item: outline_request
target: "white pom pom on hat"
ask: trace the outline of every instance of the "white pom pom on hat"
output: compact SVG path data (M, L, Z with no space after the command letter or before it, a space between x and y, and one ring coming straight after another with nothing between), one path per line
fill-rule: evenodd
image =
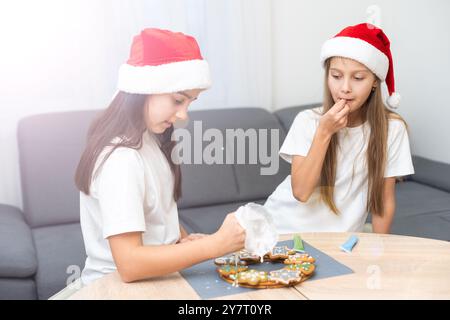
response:
M389 106L394 109L398 108L399 104L400 106L401 97L399 93L393 92L387 99L387 101L386 101Z
M380 80L385 82L387 86L389 95L386 101L387 105L392 108L397 108L400 103L400 95L395 91L394 70L392 56L390 48L390 41L381 29L369 23L362 23L354 26L350 26L345 28L332 38L326 41L322 46L320 59L323 66L328 58L338 56L355 60L363 64L377 76Z

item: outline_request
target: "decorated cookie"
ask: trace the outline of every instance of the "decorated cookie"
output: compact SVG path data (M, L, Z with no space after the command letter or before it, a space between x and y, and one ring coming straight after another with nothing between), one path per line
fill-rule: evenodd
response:
M302 262L304 263L294 264L290 264L283 268L287 270L299 271L306 276L308 276L313 273L315 269L315 265L311 263L307 262Z
M246 266L239 265L238 264L237 269L235 265L221 265L217 270L219 273L220 274L224 276L227 276L241 272L245 271L249 268Z
M286 259L284 261L285 264L300 264L304 262L314 263L315 261L315 259L311 256L308 254L303 254L297 253L293 255L291 255Z
M295 254L295 251L291 249L290 249L286 246L275 246L267 255L269 259L273 261L277 260L281 260L286 259L291 255Z
M215 259L214 262L215 264L219 266L224 265L236 265L235 257L234 253L233 255L223 256ZM238 258L238 260L237 264L240 265L247 265L248 263Z
M302 278L301 273L300 271L294 270L289 270L284 268L279 270L271 271L269 275L269 280L273 281L277 283L281 283L287 285L291 285L295 284L300 283Z
M262 257L252 254L248 251L244 250L233 254L221 257L214 260L215 264L218 265L217 272L223 280L234 286L240 286L249 288L260 289L278 288L297 285L311 277L315 271L315 259L307 253L299 251L299 246L297 242L297 251L286 246L276 246L269 252ZM270 263L265 263L261 268L267 271L259 270L258 264L262 263L265 261L270 261ZM249 269L249 264L255 264L255 268ZM265 269L269 267L271 271Z
M239 257L241 261L245 261L248 264L257 263L261 261L261 257L260 256L249 253L247 250L244 250L240 251Z
M230 278L234 280L237 278L237 282L240 284L246 284L254 286L257 286L262 283L267 283L268 281L268 273L264 271L260 271L252 269L247 271L239 272L238 274L230 276Z

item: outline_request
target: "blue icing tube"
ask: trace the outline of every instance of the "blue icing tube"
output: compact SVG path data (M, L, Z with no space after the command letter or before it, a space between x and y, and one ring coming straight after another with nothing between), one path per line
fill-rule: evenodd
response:
M346 252L351 252L353 248L356 244L358 241L358 237L354 235L351 235L348 240L340 246L340 249Z

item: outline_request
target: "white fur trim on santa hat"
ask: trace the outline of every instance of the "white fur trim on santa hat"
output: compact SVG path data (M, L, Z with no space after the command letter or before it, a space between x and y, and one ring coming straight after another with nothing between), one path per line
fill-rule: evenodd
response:
M375 74L383 81L385 80L389 67L389 58L381 51L367 42L357 38L338 36L328 40L323 44L321 52L321 60L322 66L328 58L337 56L340 57L349 58L357 61L363 64Z
M401 95L395 92L391 94L391 96L387 98L386 102L390 108L391 107L393 109L399 108L398 107L400 103L401 99Z
M118 81L118 90L129 93L144 94L155 94L170 93L193 89L208 89L211 85L211 78L208 63L204 60L189 60L187 61L176 62L154 66L133 66L128 64L124 64L120 67Z

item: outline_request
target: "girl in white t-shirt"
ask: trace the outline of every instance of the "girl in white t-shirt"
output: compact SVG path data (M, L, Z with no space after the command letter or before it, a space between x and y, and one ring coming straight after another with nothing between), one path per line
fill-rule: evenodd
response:
M394 92L394 73L389 41L381 29L369 24L364 23L355 26L347 27L334 37L323 44L321 55L321 60L325 69L324 100L322 107L301 112L296 117L280 150L280 156L291 164L291 175L286 178L266 201L265 206L273 215L279 233L327 231L362 231L368 214L372 214L373 232L388 233L395 213L395 185L396 177L414 174L412 163L406 123L400 116L387 108L382 101L381 85L385 80L390 97L387 102L392 108L399 104L399 95Z
M80 191L80 219L87 257L81 280L86 284L104 275L117 270L123 281L128 282L168 274L208 259L239 250L244 246L245 232L232 213L227 216L220 229L212 235L188 234L179 224L176 201L181 193L180 169L171 158L171 152L174 146L171 136L174 122L187 119L187 107L202 91L210 86L209 66L202 57L195 39L186 35L158 29L146 29L134 38L129 59L119 70L118 92L111 104L93 123L89 131L87 144L76 171L76 184Z

